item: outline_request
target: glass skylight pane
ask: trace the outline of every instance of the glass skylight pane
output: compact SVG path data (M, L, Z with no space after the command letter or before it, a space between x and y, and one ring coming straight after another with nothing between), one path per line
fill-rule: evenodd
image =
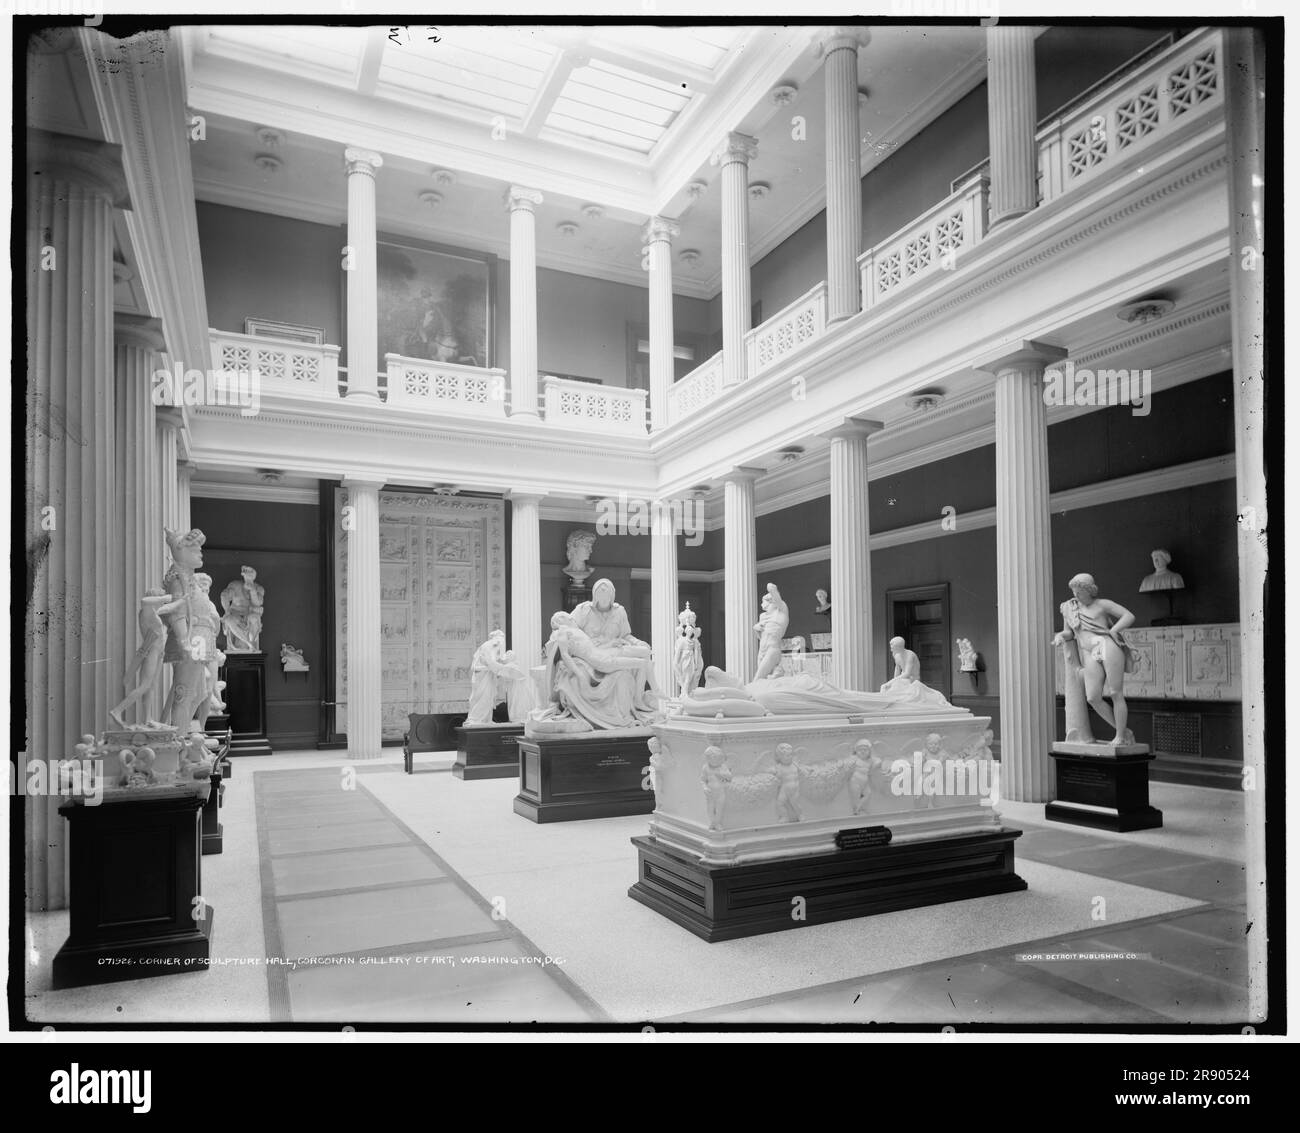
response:
M663 133L662 127L650 124L597 107L577 102L567 98L556 99L553 114L576 118L622 132L633 136L653 141L658 139Z
M653 146L653 141L630 135L621 131L606 128L592 123L562 115L552 114L548 119L547 124L552 130L607 142L619 147L647 154Z
M659 107L580 83L571 81L564 86L563 98L587 106L598 107L647 124L664 127L675 117L675 110Z
M625 71L616 73L605 65L598 67L593 62L591 66L575 69L570 80L601 90L606 91L675 112L689 101L689 95L680 87L673 89L642 76L634 76Z

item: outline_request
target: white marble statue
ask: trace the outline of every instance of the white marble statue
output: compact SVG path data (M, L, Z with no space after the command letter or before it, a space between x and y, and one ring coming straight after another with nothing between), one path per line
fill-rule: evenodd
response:
M696 688L703 670L703 662L700 642L701 630L696 624L697 618L688 601L678 617L679 628L674 645L673 670L678 696L686 696Z
M863 737L854 743L852 751L853 767L848 786L853 815L860 815L864 812L872 791L871 777L883 767L882 759L873 754L873 742Z
M168 530L165 535L173 562L164 577L164 584L174 605L164 619L169 631L162 660L172 666L172 689L162 716L163 722L185 732L192 729L202 731L207 718L217 670L222 656L216 644L220 620L203 584L211 580L197 569L202 566L202 548L206 538L200 530L193 529L184 535Z
M825 589L816 589L815 594L817 605L814 612L820 614L828 614L832 611L828 593Z
M800 785L799 767L795 762L793 745L784 742L777 745L775 753L775 773L778 780L778 790L776 804L778 819L782 822L800 822L802 817L799 805Z
M546 685L550 696L546 704L529 715L529 728L535 732L560 732L641 727L660 717L659 702L662 697L653 677L650 647L632 635L625 610L614 600L615 588L606 578L594 583L592 600L580 604L571 614L559 612L552 617L552 634L546 645Z
M130 706L137 705L138 709L131 723L140 726L146 724L147 709L144 705L146 697L156 688L161 669L168 630L161 619L179 612L185 603L183 599L174 599L161 588L152 588L140 600L138 619L141 642L124 678L125 698L109 711L109 716L118 727L127 729L130 725L121 714Z
M233 653L259 652L265 589L256 580L256 569L246 565L241 567L241 578L232 582L222 591L221 598L223 614L222 621L225 631L225 651Z
M716 746L709 746L704 753L704 761L701 771L701 780L704 790L708 825L710 829L718 830L722 828L727 786L733 779L732 771L727 764L724 752Z
M284 672L310 672L310 667L306 661L302 650L289 643L282 643L280 653L282 668Z
M594 571L587 563L593 551L596 536L592 532L580 529L569 532L566 542L567 565L562 569L575 585L581 586Z
M466 726L491 724L494 707L502 701L507 702L509 719L513 722L522 722L526 717L530 703L527 674L523 666L517 663L514 652L506 649L505 633L497 628L475 651L471 664L471 688Z
M1065 627L1053 638L1053 645L1064 648L1067 742L1094 742L1086 708L1089 704L1104 721L1116 730L1110 745L1133 744L1133 734L1127 727L1127 708L1124 696L1124 674L1134 670L1132 653L1123 637L1123 631L1134 623L1135 615L1117 603L1098 597L1098 588L1092 576L1082 572L1071 579L1069 585L1074 597L1059 606ZM1112 698L1110 705L1106 705L1105 696Z
M920 682L920 662L916 653L906 648L905 639L896 636L889 641L890 648L895 664L894 677L880 688L881 693L895 700L920 705L948 706L948 702L944 695Z
M762 612L754 628L759 637L758 657L755 674L755 681L780 675L781 644L789 624L789 611L775 584L768 583L762 602Z
M978 672L978 655L968 638L957 638L956 643L959 653L961 672Z

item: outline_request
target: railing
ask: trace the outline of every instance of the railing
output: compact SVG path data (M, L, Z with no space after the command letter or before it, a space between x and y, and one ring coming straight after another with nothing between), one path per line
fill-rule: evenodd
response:
M804 295L746 334L744 338L748 378L755 377L807 343L821 336L825 331L827 286L825 282L821 282Z
M1177 127L1199 118L1223 104L1223 48L1221 31L1206 29L1184 39L1125 76L1122 82L1079 104L1037 131L1042 200L1049 201L1074 189L1122 160L1139 154Z
M958 254L970 249L983 240L987 226L988 178L978 174L918 219L859 257L863 308L869 308L940 270L955 268Z
M384 356L387 370L387 404L430 411L493 418L505 418L507 406L506 372L498 368L491 369L406 357L390 353Z
M723 353L719 352L673 384L668 393L668 415L670 424L682 420L720 396L723 390Z
M600 385L548 376L542 378L545 421L550 424L596 426L604 433L644 435L646 431L646 405L647 391Z
M338 374L339 346L309 344L210 329L213 369L218 372L257 373L261 390L331 400L339 399Z

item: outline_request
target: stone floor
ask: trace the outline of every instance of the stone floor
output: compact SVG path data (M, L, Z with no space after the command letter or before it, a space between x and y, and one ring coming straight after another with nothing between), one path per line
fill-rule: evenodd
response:
M709 945L625 896L637 863L628 839L645 831L645 816L539 826L512 813L513 780L461 781L449 774L451 755L421 756L413 776L402 775L399 753L352 768L341 755L312 752L242 760L226 788L224 853L203 858L204 893L216 911L212 967L206 972L56 991L49 984L50 959L67 934L66 912L29 917L28 1014L34 1022L75 1031L77 1023L189 1022L335 1024L695 1023L794 1026L822 1023L1137 1025L1237 1023L1246 1017L1243 796L1204 788L1152 784L1152 802L1165 811L1166 829L1118 836L1043 821L1041 805L1003 803L1003 820L1025 831L1016 844L1017 870L1030 886L1025 891Z

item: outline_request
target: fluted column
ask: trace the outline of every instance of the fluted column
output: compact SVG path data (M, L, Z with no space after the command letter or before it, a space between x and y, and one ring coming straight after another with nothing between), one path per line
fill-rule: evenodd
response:
M379 758L382 748L380 564L378 495L383 482L359 478L344 478L341 483L347 493L345 506L349 507L347 533L347 624L346 628L347 724L348 757L354 761Z
M157 453L159 508L162 527L178 531L189 529L183 526L180 480L180 465L185 458L183 441L184 423L183 409L175 405L160 405L155 409L155 422ZM163 539L160 530L157 538Z
M986 33L990 154L990 226L1022 215L1037 207L1038 146L1036 141L1035 30L1032 26L987 26Z
M831 568L831 593L833 605L833 683L842 688L871 691L875 688L871 678L873 597L871 583L867 437L884 427L879 421L850 418L822 435L830 438Z
M1052 797L1052 770L1049 752L1055 734L1055 689L1052 638L1057 629L1051 590L1052 554L1049 499L1049 472L1043 378L1045 366L1066 356L1061 349L1029 341L979 368L995 375L996 519L1001 770L1001 795L1012 801L1044 802Z
M115 440L119 473L115 480L115 509L120 521L119 545L123 563L122 587L114 604L114 650L124 666L130 662L138 645L138 611L140 599L149 588L162 586L163 536L157 489L157 450L154 414L154 374L159 368L165 343L160 319L118 313L114 320L116 388ZM145 719L157 719L161 705L154 690L140 706Z
M1255 851L1264 844L1266 787L1264 755L1265 727L1264 643L1266 634L1264 595L1268 569L1268 507L1263 445L1265 413L1264 366L1264 270L1266 191L1264 162L1265 128L1265 52L1259 30L1248 27L1225 28L1224 82L1226 130L1231 168L1228 185L1230 255L1228 261L1232 330L1239 581L1244 796L1246 856L1246 918L1252 927L1246 938L1249 1021L1259 1021L1267 1016L1269 975L1266 946L1269 939L1267 877L1263 854Z
M721 165L720 182L722 217L721 259L722 275L723 376L725 385L733 385L746 379L744 335L751 329L751 288L749 255L748 164L756 155L757 139L738 133L729 133L713 156L713 163Z
M678 609L678 569L677 518L668 500L656 501L652 517L651 573L651 644L654 660L654 672L661 692L666 696L674 694L673 657Z
M348 399L378 402L378 310L376 193L375 176L383 161L381 155L368 149L349 147L344 152L348 198L347 256L346 265Z
M864 28L836 27L825 41L826 159L827 322L835 322L860 311L861 287L857 261L861 248L862 202L857 49L869 43L870 35Z
M760 468L738 467L724 477L724 589L726 671L746 682L752 679L756 665L758 639L753 629L760 613L758 597L754 497L754 481L764 472Z
M180 529L188 531L192 527L191 514L191 485L195 466L192 461L187 460L178 464L178 510L180 525Z
M107 711L118 699L124 658L110 654L111 611L121 591L121 559L113 488L116 476L112 255L114 207L129 207L119 146L31 130L28 135L27 288L26 520L22 536L27 552L26 671L26 758L45 761L69 757L81 734L108 726ZM57 794L25 798L27 898L32 909L62 908L66 903L66 834ZM25 779L25 762L16 772Z
M511 492L511 627L510 646L519 660L529 668L540 665L542 650L542 624L539 507L542 498L540 494Z
M538 341L537 316L535 207L544 199L538 190L512 185L505 195L510 214L510 342L511 416L536 419L538 415Z
M671 241L680 234L680 225L661 217L652 217L647 224L644 233L649 268L649 354L651 429L662 429L668 425L669 392L675 379Z

